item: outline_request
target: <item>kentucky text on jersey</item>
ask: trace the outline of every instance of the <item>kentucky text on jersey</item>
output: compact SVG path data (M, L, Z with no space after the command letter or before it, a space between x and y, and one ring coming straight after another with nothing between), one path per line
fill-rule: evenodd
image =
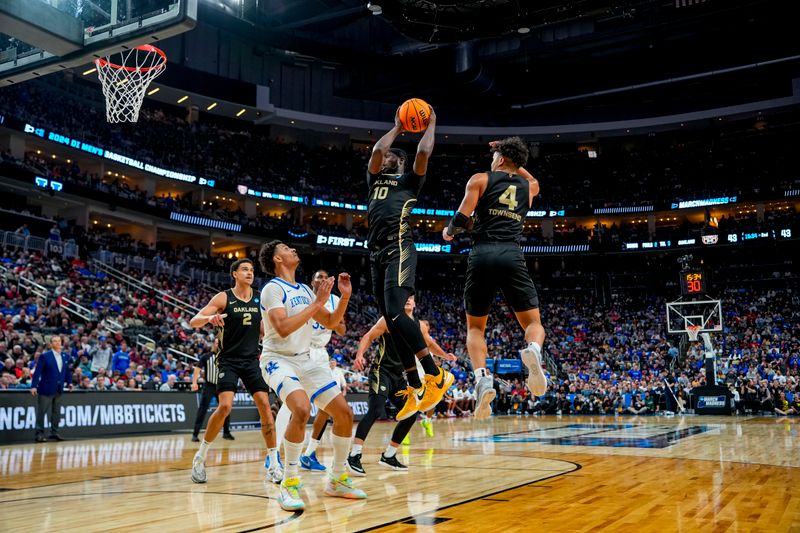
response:
M311 304L311 300L308 297L304 296L297 296L290 299L289 304L292 308L298 305L303 305L307 306Z

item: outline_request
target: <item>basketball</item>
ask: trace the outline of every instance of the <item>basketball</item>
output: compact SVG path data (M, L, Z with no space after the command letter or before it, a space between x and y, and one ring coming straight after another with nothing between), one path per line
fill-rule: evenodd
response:
M400 107L398 112L401 124L404 130L411 132L422 132L427 128L432 111L431 106L423 100L416 98L411 98L403 103Z

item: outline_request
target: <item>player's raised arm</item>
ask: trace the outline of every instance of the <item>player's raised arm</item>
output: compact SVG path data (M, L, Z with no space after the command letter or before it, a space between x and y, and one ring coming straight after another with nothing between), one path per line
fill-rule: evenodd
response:
M529 208L532 203L533 199L539 194L540 188L538 180L527 170L520 166L518 169L517 174L524 178L529 184Z
M397 111L394 118L395 122L394 127L378 140L374 146L368 166L369 173L376 174L381 171L385 154L391 147L393 143L403 130Z
M341 336L345 335L347 330L346 326L345 321L343 318L335 328L334 331L340 336Z
M488 180L488 173L479 173L473 175L469 180L466 186L464 196L458 210L443 231L442 236L444 240L448 241L452 240L454 236L469 230L472 228L472 223L471 216L474 212L480 198L487 186Z
M354 362L354 369L361 371L366 367L366 361L364 355L371 344L387 331L385 319L382 316L371 329L361 338L356 356Z
M330 295L330 291L333 285L333 277L321 284L314 301L301 311L289 317L283 303L283 295L275 284L267 284L262 292L262 304L267 312L268 320L279 336L285 338L299 329L324 307L324 303Z
M419 176L425 176L427 169L429 159L433 151L435 137L436 115L431 107L431 114L427 128L418 145L413 169L415 174Z
M192 328L200 328L209 323L216 327L220 327L224 326L224 318L228 315L219 313L226 308L227 302L227 298L224 292L218 292L211 300L211 301L192 318L189 323Z
M338 277L338 286L341 296L334 311L329 311L323 306L318 309L313 316L314 320L328 329L335 330L343 320L352 292L352 286L349 274L345 273L340 273ZM317 301L321 298L323 303L327 300L330 295L330 288L326 297L317 292ZM334 278L330 276L324 283L330 282L331 288L333 283Z

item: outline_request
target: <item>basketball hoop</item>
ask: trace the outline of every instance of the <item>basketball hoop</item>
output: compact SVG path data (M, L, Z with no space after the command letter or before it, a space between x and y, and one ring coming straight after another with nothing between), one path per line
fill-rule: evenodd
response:
M115 62L109 57L95 59L95 63L106 100L106 114L108 123L131 122L137 122L144 96L150 83L165 70L167 59L166 54L161 50L151 45L145 44L120 53L120 59Z
M690 326L686 326L686 331L688 335L689 341L697 341L699 333L703 326L692 325L688 325Z

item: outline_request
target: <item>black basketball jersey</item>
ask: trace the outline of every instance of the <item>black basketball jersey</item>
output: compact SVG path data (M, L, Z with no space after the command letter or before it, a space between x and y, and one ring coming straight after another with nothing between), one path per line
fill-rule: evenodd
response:
M477 242L498 241L519 242L522 236L525 218L529 207L529 182L519 175L502 172L489 172L487 187L477 204L474 215L474 223L472 231L473 239Z
M405 239L411 239L408 220L412 210L416 203L418 195L424 183L425 177L417 175L412 171L402 175L390 174L375 174L367 173L367 180L369 188L368 221L368 242L371 248L376 247L381 247L393 241Z
M229 359L247 359L258 358L260 333L261 316L258 293L254 291L250 302L244 302L235 296L231 288L225 291L226 297L226 306L223 314L228 314L224 319L224 326L218 329L217 338L219 345L217 356L218 361Z

